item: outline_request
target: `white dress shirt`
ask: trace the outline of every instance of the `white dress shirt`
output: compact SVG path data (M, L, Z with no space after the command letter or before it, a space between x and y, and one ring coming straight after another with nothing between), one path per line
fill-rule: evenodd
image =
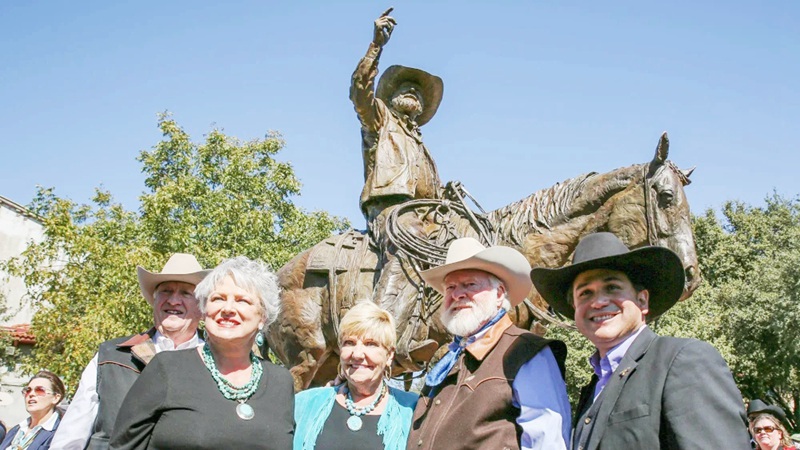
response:
M84 370L82 374L78 388L53 438L50 448L54 450L84 450L92 433L99 406L99 397L97 391L98 354L96 353ZM190 340L176 347L171 339L156 331L154 338L155 352L178 350L198 347L204 343L196 333Z

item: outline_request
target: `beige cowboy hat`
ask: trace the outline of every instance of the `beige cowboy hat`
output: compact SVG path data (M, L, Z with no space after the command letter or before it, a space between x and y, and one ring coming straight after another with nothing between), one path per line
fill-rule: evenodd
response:
M153 305L154 299L153 294L157 286L162 283L168 281L174 281L183 282L195 285L199 284L211 270L204 270L197 260L193 255L181 253L175 253L169 259L160 273L149 272L141 266L137 266L137 274L142 295L147 300L150 305Z
M449 274L455 271L468 269L481 270L492 274L501 280L506 287L508 299L512 306L518 305L529 295L532 285L529 275L530 271L530 265L525 257L515 249L503 246L484 247L478 240L469 237L454 240L448 248L445 264L422 272L421 275L424 281L440 293L444 294L444 278Z
M376 91L376 96L385 102L389 103L394 92L405 82L410 82L416 84L420 87L424 105L422 113L416 118L417 125L421 126L428 122L435 114L441 102L443 95L443 82L441 78L419 69L407 67L399 65L392 65L384 71L378 83Z
M652 320L664 313L678 301L683 293L685 277L681 259L672 251L666 247L652 246L631 250L615 235L607 232L599 232L588 235L581 240L576 247L571 265L556 269L536 268L532 270L530 276L538 292L553 309L565 316L574 318L575 313L574 306L568 299L568 290L572 289L572 283L580 273L595 269L609 269L621 271L635 284L640 285L649 291L649 307L648 320Z

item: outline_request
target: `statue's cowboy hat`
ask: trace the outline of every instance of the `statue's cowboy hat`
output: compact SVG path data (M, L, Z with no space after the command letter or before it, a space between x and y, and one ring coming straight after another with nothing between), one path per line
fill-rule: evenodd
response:
M595 269L610 269L624 272L633 283L641 286L649 291L649 307L648 320L652 320L665 312L679 300L683 293L685 278L682 262L674 252L665 247L651 246L630 250L616 235L606 232L597 232L584 237L576 247L571 265L556 269L542 268L533 269L530 276L537 291L556 312L568 317L574 317L575 310L567 295L575 278L582 272Z
M211 270L204 270L195 257L191 254L179 253L175 253L169 259L159 273L151 272L137 265L137 274L142 295L148 301L150 305L153 305L154 299L153 295L156 287L160 284L167 281L174 281L183 282L195 285L199 284Z
M444 294L444 278L454 271L471 269L485 271L495 276L502 281L505 286L508 299L512 306L518 305L529 295L532 285L529 275L530 265L526 258L518 251L509 247L499 246L486 247L473 237L455 239L449 246L446 257L445 264L422 272L421 275L424 281L440 293Z
M408 82L418 85L423 99L423 111L416 119L417 125L421 126L428 122L435 114L441 102L443 95L443 82L441 78L419 69L407 67L399 65L392 65L384 71L378 83L376 91L376 96L385 102L389 103L393 94L403 83Z
M765 413L769 414L773 416L785 424L786 422L786 415L782 408L776 405L768 405L759 399L753 399L749 404L747 410L747 414L748 418L758 414Z

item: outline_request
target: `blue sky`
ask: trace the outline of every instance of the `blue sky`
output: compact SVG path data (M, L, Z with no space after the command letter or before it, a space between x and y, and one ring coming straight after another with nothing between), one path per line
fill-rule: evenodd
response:
M291 162L304 187L296 202L307 210L324 209L363 225L357 202L362 185L359 125L348 96L351 72L371 41L373 20L390 5L398 24L382 56L381 67L398 64L422 68L443 78L446 89L440 110L422 130L444 180L460 179L487 209L497 208L564 179L591 171L604 171L650 160L661 131L668 130L671 140L670 159L683 168L698 166L686 191L695 214L734 198L758 206L773 190L792 199L800 194L797 135L800 122L800 2L675 1L668 6L654 2L483 2L461 1L332 2L198 1L0 2L0 153L0 194L25 205L32 199L36 184L55 187L57 194L85 203L100 184L132 210L145 185L135 156L159 142L156 113L166 110L198 141L215 126L243 140L262 137L270 130L280 130L288 144L279 157Z

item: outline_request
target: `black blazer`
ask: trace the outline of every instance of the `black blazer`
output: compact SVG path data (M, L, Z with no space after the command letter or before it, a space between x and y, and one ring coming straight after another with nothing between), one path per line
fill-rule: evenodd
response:
M647 327L637 336L599 396L597 405L592 408L594 389L599 377L594 375L590 384L583 388L575 419L583 428L584 436L591 429L588 440L583 445L583 450L658 449L750 449L746 418L741 395L724 360L716 349L709 344L700 340L658 336ZM581 445L578 427L573 438L573 448L578 449Z
M52 431L49 431L44 429L40 430L28 448L28 450L47 450L60 423L61 419L61 415L57 412L54 413L58 416L54 427ZM8 448L19 430L19 425L16 425L8 432L0 445L0 450L4 450Z

